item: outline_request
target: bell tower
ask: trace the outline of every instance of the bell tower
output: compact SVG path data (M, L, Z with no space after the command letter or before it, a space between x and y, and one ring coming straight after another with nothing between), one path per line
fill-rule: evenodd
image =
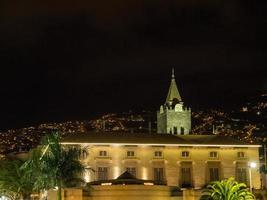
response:
M161 133L177 135L186 135L190 133L191 129L191 108L188 108L184 106L183 102L181 97L175 80L175 76L174 69L172 69L172 73L171 82L166 100L165 104L160 106L160 110L157 113L157 133Z

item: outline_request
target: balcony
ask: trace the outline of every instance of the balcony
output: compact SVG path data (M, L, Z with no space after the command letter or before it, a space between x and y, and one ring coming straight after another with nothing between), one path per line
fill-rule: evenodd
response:
M122 159L122 163L131 162L136 163L140 163L141 161L139 157L131 156L127 156L129 157L125 157Z
M161 157L154 157L150 160L155 161L165 161L165 159L162 155Z
M191 160L191 156L180 156L180 160Z
M245 156L243 157L237 157L236 160L238 161L242 160L243 161L249 159Z
M128 157L124 157L123 160L140 160L140 158L135 156L126 156Z
M97 160L112 160L112 157L104 156L98 156L93 159Z

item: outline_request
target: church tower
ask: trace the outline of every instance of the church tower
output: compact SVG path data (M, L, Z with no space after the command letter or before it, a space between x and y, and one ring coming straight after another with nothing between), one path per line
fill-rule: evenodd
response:
M170 86L166 100L165 104L161 106L160 105L160 109L157 113L157 133L162 133L178 135L185 135L190 133L191 129L191 109L184 106L179 92L178 89L175 79L174 69L172 69L172 77Z

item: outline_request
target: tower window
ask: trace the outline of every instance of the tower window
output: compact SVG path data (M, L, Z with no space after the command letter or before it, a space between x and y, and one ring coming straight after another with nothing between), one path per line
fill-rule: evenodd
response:
M181 135L184 135L184 127L181 127Z
M178 131L177 132L177 127L172 128L174 129L174 134L177 135Z

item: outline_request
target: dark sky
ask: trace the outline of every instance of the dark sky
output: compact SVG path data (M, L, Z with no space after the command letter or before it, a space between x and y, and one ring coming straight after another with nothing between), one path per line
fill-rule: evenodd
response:
M267 53L266 49L267 41L267 24L266 1L236 0L105 0L85 1L48 0L44 1L32 0L1 0L0 5L0 125L0 130L15 127L21 127L42 122L92 118L98 114L113 112L133 110L156 110L165 99L170 80L171 67L175 67L177 81L183 100L194 109L216 107L230 109L252 95L267 91Z

